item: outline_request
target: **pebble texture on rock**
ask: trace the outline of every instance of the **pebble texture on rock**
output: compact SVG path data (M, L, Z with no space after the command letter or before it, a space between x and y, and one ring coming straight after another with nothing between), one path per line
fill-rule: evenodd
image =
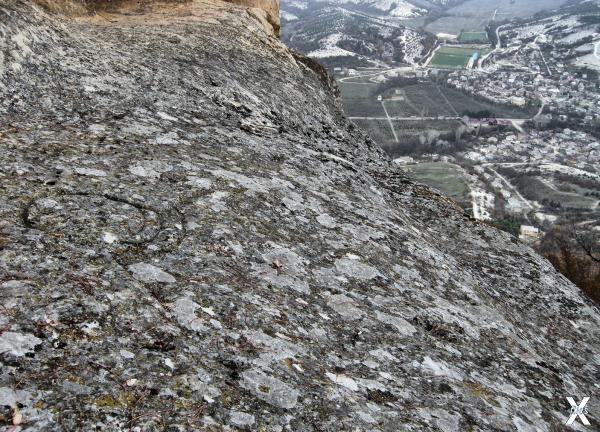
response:
M507 234L469 220L452 202L407 178L372 142L343 118L330 80L315 63L288 50L244 9L219 3L193 2L188 12L158 17L134 11L122 16L77 20L52 16L28 1L1 0L0 17L0 431L106 430L119 431L259 430L264 431L560 431L570 412L566 397L593 396L588 405L589 430L599 430L600 312L542 258Z

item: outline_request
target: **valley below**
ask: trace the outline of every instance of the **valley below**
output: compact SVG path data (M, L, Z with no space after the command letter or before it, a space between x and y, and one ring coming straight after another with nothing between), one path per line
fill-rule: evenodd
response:
M304 3L299 1L283 2L283 9L298 13L300 18L284 22L284 40L293 45L301 37L317 46L321 35L337 29L338 33L327 49L305 51L327 66L338 82L346 114L355 123L370 134L390 156L420 180L455 198L475 218L494 222L513 218L542 232L557 224L583 224L587 229L600 230L600 114L599 7L594 2L486 0L454 2L435 5L420 3L418 13L401 17L392 11L373 10L359 2ZM324 11L335 11L345 18L343 27L323 26L318 32L310 19L316 14L323 18ZM462 193L457 195L456 183L440 181L448 176L460 178ZM347 49L350 39L362 43L362 51ZM415 32L411 44L398 44L408 32ZM417 168L422 163L438 167L434 170ZM419 53L409 57L406 51Z
M400 16L392 6L376 8L363 2L283 2L283 8L299 15L283 21L284 40L325 65L337 80L346 115L369 135L414 178L434 188L456 201L471 217L507 231L551 258L569 243L588 267L570 273L586 273L582 285L591 286L600 301L598 252L582 246L583 240L599 245L600 234L600 3L585 1L469 0L443 3L415 2L413 13ZM563 256L554 260L559 268L568 259ZM322 26L315 26L313 18L318 15Z

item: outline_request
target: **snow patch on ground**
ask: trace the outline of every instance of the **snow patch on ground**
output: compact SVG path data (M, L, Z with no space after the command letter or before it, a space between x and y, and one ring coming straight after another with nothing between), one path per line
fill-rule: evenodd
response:
M544 169L550 171L557 171L569 175L573 176L588 177L595 179L600 179L600 175L599 175L582 170L578 168L562 165L555 163L547 163L545 164L539 165L539 169Z
M580 57L574 62L575 66L594 68L592 69L600 70L600 58L592 54L591 54Z
M314 58L326 58L330 57L351 56L355 56L356 54L350 51L340 48L337 44L343 39L343 35L339 33L335 33L330 35L326 38L320 41L321 47L320 49L308 53L308 56Z
M377 0L373 6L377 9L385 11L389 11L390 15L393 16L403 18L411 18L422 15L426 14L427 10L419 8L412 4L402 0Z
M471 192L472 201L473 209L473 217L478 220L491 220L492 218L488 209L493 208L495 199L494 195L482 189L478 188L474 188Z
M404 43L404 58L407 63L414 64L418 63L424 48L422 42L422 36L418 33L412 30L406 29L403 33L401 38Z
M587 28L575 32L568 35L558 40L559 43L567 44L571 44L576 42L587 37L597 35L595 28Z
M294 0L290 1L285 1L284 4L289 7L298 9L303 10L307 9L308 5L308 2L297 0Z
M600 70L600 41L596 41L594 44L594 51L587 55L581 57L574 61L573 63L578 66L587 67L598 70Z
M427 10L416 6L410 2L403 0L330 0L330 3L337 4L350 4L348 3L357 4L363 6L369 6L379 11L388 13L390 16L402 18L411 18L424 15L428 12Z
M282 10L281 11L280 16L282 20L289 21L294 21L298 19L299 18L295 15L289 12Z

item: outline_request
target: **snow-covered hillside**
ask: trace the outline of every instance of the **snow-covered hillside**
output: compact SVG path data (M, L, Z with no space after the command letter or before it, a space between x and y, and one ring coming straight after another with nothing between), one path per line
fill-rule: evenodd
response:
M600 70L600 15L593 2L583 2L576 7L567 7L547 16L530 20L524 23L511 24L504 29L502 38L508 46L519 46L524 43L536 43L542 47L545 45L554 47L554 51L558 61L570 63L577 66L584 66L595 69Z
M309 56L313 58L325 58L334 57L355 56L357 53L340 48L338 44L346 37L339 33L333 33L324 38L319 41L319 48L308 53Z
M352 65L373 66L394 63L416 64L430 48L432 38L406 27L401 20L411 17L416 17L427 12L426 9L416 7L410 1L382 0L335 0L317 5L296 0L285 0L282 5L283 40L291 47L322 61L326 59L343 58Z
M329 4L355 5L374 9L380 13L395 17L409 18L426 14L429 10L421 8L410 2L405 0L330 0Z
M293 21L298 19L298 17L292 13L285 11L281 11L280 16L281 20L284 21Z
M281 10L294 13L298 11L316 10L328 7L335 7L362 13L369 16L403 19L411 19L425 16L434 11L439 11L456 3L460 2L460 0L320 0L316 1L304 0L281 0Z

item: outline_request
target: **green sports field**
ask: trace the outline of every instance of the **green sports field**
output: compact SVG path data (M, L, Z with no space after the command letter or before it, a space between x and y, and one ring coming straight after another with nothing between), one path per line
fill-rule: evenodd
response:
M478 31L464 31L459 34L458 41L462 43L487 42L488 41L488 37L486 32Z
M442 53L436 53L429 66L449 67L458 68L462 68L467 66L470 56L458 55Z
M490 49L486 47L471 47L459 46L445 45L437 50L429 65L433 67L446 68L463 68L467 66L471 57L476 51L480 56L481 57L489 53Z

